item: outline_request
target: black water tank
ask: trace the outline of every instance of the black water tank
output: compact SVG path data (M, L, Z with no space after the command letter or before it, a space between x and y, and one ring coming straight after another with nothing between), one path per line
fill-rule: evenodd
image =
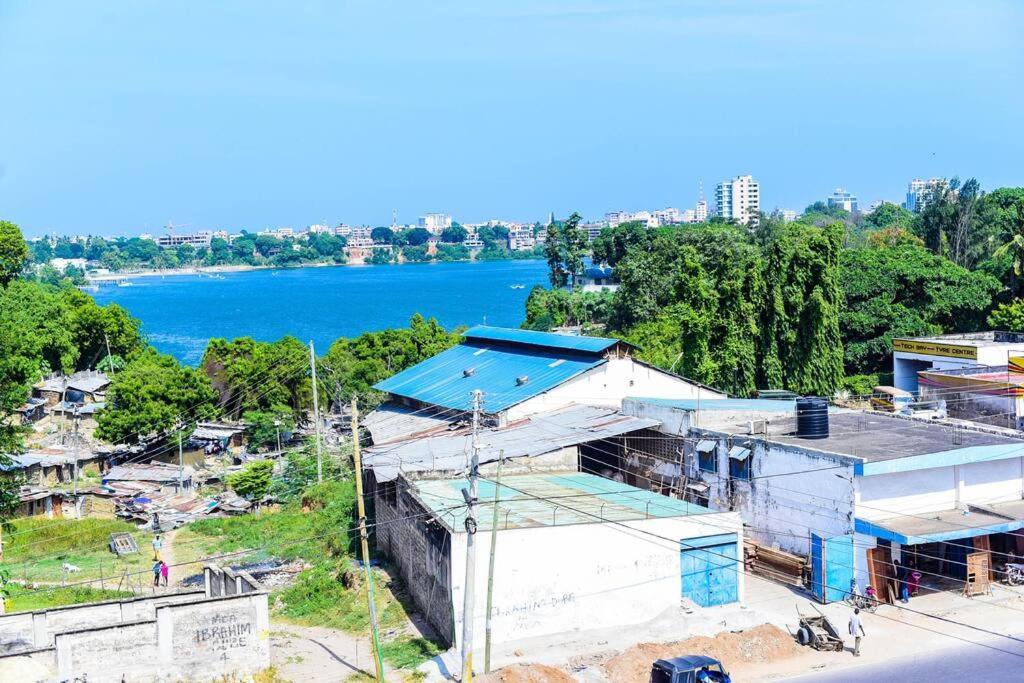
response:
M796 400L797 422L797 436L806 439L821 439L828 438L829 434L828 400L822 397L803 397Z

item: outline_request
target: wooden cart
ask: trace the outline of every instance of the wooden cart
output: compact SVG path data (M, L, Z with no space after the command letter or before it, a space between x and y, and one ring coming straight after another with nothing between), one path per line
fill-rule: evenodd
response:
M820 651L832 651L841 652L844 648L844 643L838 632L825 615L812 605L819 615L803 615L797 606L799 625L797 632L797 639L803 645L808 645Z

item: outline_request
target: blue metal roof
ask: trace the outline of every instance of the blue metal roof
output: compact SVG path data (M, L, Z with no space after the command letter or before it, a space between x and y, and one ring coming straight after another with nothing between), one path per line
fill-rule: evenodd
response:
M475 326L466 331L463 336L467 339L485 340L495 342L502 342L554 349L572 350L587 353L600 353L620 342L618 339L573 335L568 335L511 328L483 326Z
M515 333L524 333L530 340L537 334L543 340L553 337L571 340L601 341L604 349L616 340L603 340L497 328L477 327L468 331L464 342L374 385L376 389L430 404L465 411L472 410L471 392L478 389L483 391L484 412L495 413L549 390L571 378L605 362L603 356L564 347L558 348L527 342L528 346L503 343ZM522 384L517 383L517 378L526 378Z

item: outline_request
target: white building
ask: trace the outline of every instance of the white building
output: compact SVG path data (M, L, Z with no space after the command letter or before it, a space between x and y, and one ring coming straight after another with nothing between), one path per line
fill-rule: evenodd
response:
M673 207L669 207L653 212L653 216L659 226L671 225L681 223L683 222L681 212L677 209Z
M522 250L529 250L533 248L535 243L532 226L526 225L517 225L509 228L508 239L508 248L513 251Z
M793 222L797 219L798 215L797 211L790 209L779 209L778 212L783 221L787 223Z
M200 231L192 234L178 234L170 233L166 235L160 235L155 238L156 244L162 248L168 248L175 247L187 244L197 247L209 247L213 235L212 231Z
M452 219L451 215L443 213L429 213L424 216L420 217L417 226L425 229L433 234L439 234L452 225Z
M701 193L701 197L698 201L693 212L693 222L700 223L707 221L709 212L707 202ZM692 222L690 221L684 221L685 222Z
M918 391L918 371L954 371L968 368L1006 366L1010 357L1024 354L1024 334L998 331L941 335L933 337L909 338L894 338L893 343L893 360L894 384L897 388L914 393Z
M936 193L943 190L949 186L948 178L933 178L928 180L918 179L914 179L909 183L904 208L916 213L920 213L932 199Z
M728 219L732 219L742 225L756 225L759 219L760 205L759 183L749 174L719 183L716 187L716 215Z
M858 198L852 193L840 187L835 189L827 199L827 206L830 208L839 208L848 212L853 213L858 212Z

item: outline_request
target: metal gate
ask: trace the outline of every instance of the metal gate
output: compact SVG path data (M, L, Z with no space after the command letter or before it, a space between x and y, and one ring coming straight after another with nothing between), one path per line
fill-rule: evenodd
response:
M812 593L822 603L844 600L848 595L854 574L853 535L825 538L812 533L811 542Z
M681 563L682 595L699 605L705 607L730 603L738 601L738 544L736 534L721 534L681 540Z

